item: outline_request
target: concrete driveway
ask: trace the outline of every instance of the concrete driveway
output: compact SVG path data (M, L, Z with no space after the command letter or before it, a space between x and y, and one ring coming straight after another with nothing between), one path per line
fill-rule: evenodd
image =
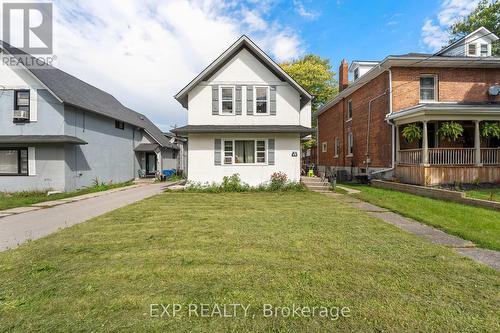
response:
M8 249L14 248L29 240L34 240L48 235L62 228L68 227L85 221L108 212L163 192L168 184L162 183L153 183L129 188L100 195L96 197L85 198L81 200L67 203L49 208L41 209L4 217L0 219L0 251L4 251Z

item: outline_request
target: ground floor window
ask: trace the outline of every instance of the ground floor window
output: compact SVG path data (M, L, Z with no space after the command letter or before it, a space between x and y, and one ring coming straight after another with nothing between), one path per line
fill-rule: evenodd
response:
M4 148L0 148L0 175L28 175L28 150L25 148L10 148L8 149Z
M266 163L266 157L267 153L266 144L266 140L224 140L224 164L245 164Z

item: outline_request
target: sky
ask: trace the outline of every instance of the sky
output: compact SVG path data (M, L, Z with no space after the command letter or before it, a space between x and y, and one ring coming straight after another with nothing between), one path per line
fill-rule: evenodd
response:
M414 52L432 53L448 42L449 36L447 30L458 18L471 12L480 0L373 0L367 1L330 0L247 0L243 1L201 0L54 0L54 53L57 57L55 66L113 95L125 105L146 115L165 132L187 123L187 113L173 97L180 90L229 46L243 34L248 35L277 62L291 61L305 54L312 53L331 60L335 73L341 60L382 60L386 55ZM0 0L2 3L15 1Z

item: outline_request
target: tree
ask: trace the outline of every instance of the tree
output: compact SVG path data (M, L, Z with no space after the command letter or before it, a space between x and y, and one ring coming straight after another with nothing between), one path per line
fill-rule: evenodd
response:
M292 62L287 62L280 65L287 73L314 97L312 105L313 120L312 118L313 127L316 127L317 121L315 114L318 109L338 93L338 86L329 59L324 59L317 55L309 54Z
M481 0L472 13L458 21L450 27L450 32L452 36L450 43L455 41L483 26L484 27L499 37L500 33L500 0ZM500 55L500 44L497 42L492 45L492 55Z

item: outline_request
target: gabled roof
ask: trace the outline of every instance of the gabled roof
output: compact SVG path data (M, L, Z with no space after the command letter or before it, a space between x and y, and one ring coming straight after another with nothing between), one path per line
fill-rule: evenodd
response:
M493 42L498 40L500 38L484 27L480 27L471 33L468 34L447 46L438 51L435 55L441 55L447 51L458 45L463 42L468 38L476 34L482 33L482 37L485 37L489 39Z
M187 108L188 93L197 85L210 77L215 73L231 59L241 50L244 48L248 49L255 57L280 79L287 82L299 92L301 96L301 105L312 99L312 96L301 86L294 80L275 62L250 39L247 36L243 35L225 51L179 92L174 96L183 107Z
M125 122L143 129L157 142L164 147L168 147L172 146L159 128L154 125L147 117L126 107L117 100L114 96L87 83L55 67L46 64L42 66L32 67L23 67L30 73L52 93L57 98L66 105L72 106ZM19 60L25 59L26 57L35 58L19 50L15 52L10 53L11 56ZM6 48L11 46L4 42L0 41L0 48L7 52Z

